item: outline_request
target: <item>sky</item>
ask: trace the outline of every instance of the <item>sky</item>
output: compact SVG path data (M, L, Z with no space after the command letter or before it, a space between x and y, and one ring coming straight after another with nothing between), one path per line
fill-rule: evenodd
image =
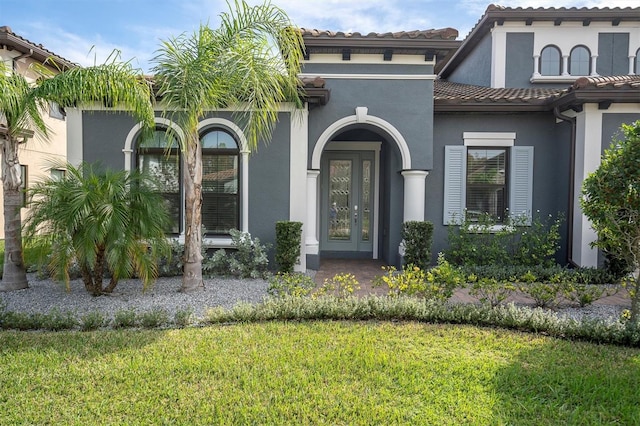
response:
M161 42L184 33L192 33L202 22L217 28L220 13L229 10L226 0L0 0L0 26L9 26L13 32L37 44L72 62L85 66L103 63L115 51L120 51L120 60L127 61L147 74L153 65L152 60ZM279 6L285 11L295 25L301 28L361 33L437 29L450 27L459 30L459 39L463 39L480 19L491 0L271 0L272 4ZM640 0L493 0L496 4L513 7L639 7ZM250 4L262 4L262 0L246 0Z

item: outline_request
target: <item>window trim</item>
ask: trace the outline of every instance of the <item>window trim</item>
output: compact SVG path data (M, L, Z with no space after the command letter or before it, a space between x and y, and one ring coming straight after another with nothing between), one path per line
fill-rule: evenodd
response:
M463 145L446 145L444 159L444 180L443 225L459 225L466 205L466 162L467 147L474 147L481 146L480 141L486 141L484 146L494 147L498 144L509 149L508 202L509 211L511 216L521 216L525 218L524 223L530 226L533 203L533 176L534 146L515 146L515 139L516 134L512 132L501 132L497 133L483 132L463 132L464 141Z
M562 51L558 46L550 44L543 47L540 52L539 62L539 72L542 77L557 77L562 76L563 69ZM557 74L547 74L543 73L543 63L544 65L543 58L544 52L548 50L556 50L558 57L558 70Z
M570 52L568 64L568 73L574 77L587 76L591 75L592 70L591 69L591 50L586 46L581 44L573 47ZM573 67L573 56L575 51L580 48L585 49L587 53L587 74L575 74L572 69Z

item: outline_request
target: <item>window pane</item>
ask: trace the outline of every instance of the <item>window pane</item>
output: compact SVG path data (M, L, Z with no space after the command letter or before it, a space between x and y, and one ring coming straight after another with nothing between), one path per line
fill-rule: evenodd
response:
M203 154L203 173L202 188L203 192L202 221L208 233L217 234L226 234L231 229L239 229L239 224L238 165L239 159L237 154L229 155Z
M560 75L560 53L557 48L549 46L551 47L545 47L542 51L540 60L541 62L540 71L542 75Z
M140 142L138 145L139 148L177 148L178 146L175 138L164 130L159 129L154 132L152 136Z
M220 130L215 130L209 132L202 136L201 140L201 144L203 149L208 149L212 148L219 149L237 149L238 147L236 142L232 136L228 133L224 131Z
M590 62L590 58L588 50L585 47L579 46L572 50L570 60L570 75L584 76L589 75Z
M174 151L170 154L166 154L160 149L154 150L140 150L138 157L138 169L143 172L149 174L152 178L156 186L155 190L162 195L165 200L165 204L171 219L171 223L167 231L169 233L180 233L180 213L181 209L180 188L180 182L179 175L180 171L178 154Z
M506 200L507 153L506 149L467 149L467 173L466 200L467 218L473 220L484 214L488 214L498 221L503 221L505 216Z

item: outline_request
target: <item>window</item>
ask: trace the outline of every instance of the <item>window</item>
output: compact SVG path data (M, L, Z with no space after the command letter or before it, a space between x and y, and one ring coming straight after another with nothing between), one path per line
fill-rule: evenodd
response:
M64 110L60 105L55 102L51 101L50 103L49 101L49 116L56 119L63 120L64 120L65 116L65 114Z
M157 128L152 137L138 142L137 147L137 165L138 169L150 175L155 182L156 190L165 200L165 204L170 214L171 222L167 232L176 234L180 233L182 225L181 214L181 172L179 151L176 139L163 128Z
M50 171L50 175L53 180L59 181L63 179L66 175L66 170L62 169L51 169Z
M573 76L586 76L590 74L590 55L589 51L586 47L582 46L577 46L572 49L570 56L569 73Z
M541 75L546 75L555 76L561 74L561 58L560 51L557 47L553 46L548 46L543 48L541 53L540 60L540 71Z
M27 184L28 180L28 166L26 165L20 165L21 177L20 191L22 195L22 205L24 208L27 204L27 194L26 190L28 186Z
M507 216L524 216L526 221L530 223L532 207L533 172L533 159L534 149L530 146L514 146L515 133L482 133L464 132L464 146L445 146L444 202L443 224L460 223L465 211L471 220L483 214L490 214L497 222L503 222Z
M203 181L202 192L203 196L202 213L202 222L208 234L228 234L230 229L239 229L239 193L238 189L239 153L238 143L231 134L221 128L208 128L201 135L203 170Z
M484 214L488 214L498 223L503 222L506 215L507 197L507 158L508 152L506 148L468 148L466 158L467 162L466 173L466 206L467 218L473 220Z
M208 235L227 235L230 229L239 229L239 145L232 135L224 129L216 128L207 128L201 135L203 173L202 180L202 223ZM179 234L183 228L183 218L181 155L176 138L164 128L157 128L152 137L138 143L136 161L138 169L151 175L157 185L156 190L164 197L171 219L171 225L167 233Z

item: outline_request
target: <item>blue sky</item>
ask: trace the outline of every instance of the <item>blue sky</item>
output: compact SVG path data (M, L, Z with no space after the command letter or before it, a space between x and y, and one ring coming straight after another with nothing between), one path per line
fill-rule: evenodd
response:
M229 8L224 0L0 0L0 26L7 25L16 33L71 61L85 66L103 62L114 49L120 50L122 60L131 60L133 65L147 72L151 66L149 62L161 41L196 29L201 22L216 28L219 14ZM282 7L297 26L307 28L338 31L376 32L422 30L450 27L458 29L461 40L479 20L491 0L272 0L272 3ZM640 0L493 0L494 3L512 7L637 7ZM257 0L247 0L251 4L263 3Z

